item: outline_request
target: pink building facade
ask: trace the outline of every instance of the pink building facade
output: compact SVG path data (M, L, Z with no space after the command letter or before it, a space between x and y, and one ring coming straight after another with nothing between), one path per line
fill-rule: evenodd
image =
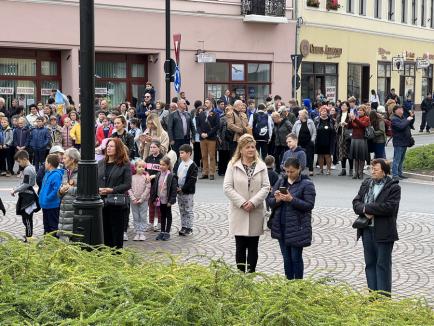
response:
M171 33L181 33L180 67L182 82L181 88L190 100L201 99L210 95L219 98L227 87L240 95L262 102L267 94L279 94L287 100L291 93L291 55L294 49L295 25L292 19L292 1L275 0L279 8L255 8L262 0L172 0ZM47 100L51 88L59 88L78 102L79 88L79 0L14 1L4 0L1 4L2 27L0 31L0 96L10 101L14 98L19 98L21 104L26 106L33 102ZM95 0L96 94L109 100L113 106L125 100L142 99L145 81L151 81L155 88L157 99L164 99L165 22L164 17L164 0ZM200 63L196 55L202 51L216 58L216 62ZM172 85L172 96L177 95ZM172 40L172 57L175 57Z

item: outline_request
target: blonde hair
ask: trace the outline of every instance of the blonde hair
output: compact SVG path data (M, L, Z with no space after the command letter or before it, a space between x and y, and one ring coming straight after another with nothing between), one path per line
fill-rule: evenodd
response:
M241 150L246 146L250 144L254 144L256 147L256 142L252 135L248 134L244 134L239 138L237 147L231 160L232 165L233 164L239 160L241 159ZM259 156L257 151L255 151L255 161L259 161Z
M300 118L300 114L304 115L304 118L305 116L308 120L309 116L308 113L306 109L302 109L304 110L300 110L299 112L299 116Z
M146 166L146 162L142 159L137 159L135 162L135 167L136 167L140 164L145 164Z
M157 114L153 113L152 113L147 117L146 122L146 124L151 123L156 127L157 131L156 133L158 137L160 137L162 132L162 128L160 120Z

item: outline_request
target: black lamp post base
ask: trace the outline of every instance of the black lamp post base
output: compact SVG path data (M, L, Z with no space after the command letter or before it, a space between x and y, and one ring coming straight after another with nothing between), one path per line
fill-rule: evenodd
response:
M77 199L73 204L75 210L73 228L74 238L73 236L72 241L85 243L91 245L100 245L104 243L102 213L103 202L101 199L93 200L81 200Z

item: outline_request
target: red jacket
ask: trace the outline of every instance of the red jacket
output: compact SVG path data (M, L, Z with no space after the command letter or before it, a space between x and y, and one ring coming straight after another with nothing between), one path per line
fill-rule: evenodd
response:
M355 118L354 120L349 123L348 128L352 128L353 132L352 133L352 138L355 139L363 139L364 137L366 127L368 127L370 123L370 120L368 116L364 116L359 118Z
M99 126L101 127L98 127L96 133L96 137L98 144L101 144L102 142L106 137L104 135L103 126ZM111 137L113 130L113 126L110 125L109 127L109 131L108 136L107 138Z

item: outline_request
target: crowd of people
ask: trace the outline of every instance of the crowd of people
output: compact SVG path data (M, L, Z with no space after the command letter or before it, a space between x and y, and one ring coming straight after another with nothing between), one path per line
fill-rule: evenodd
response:
M348 175L354 179L363 179L364 167L372 165L373 177L364 181L354 204L355 213L369 217L369 228L360 231L365 249L365 259L371 263L368 279L369 288L390 292L390 281L382 279L375 285L372 276L380 266L385 273L391 272L381 264L385 254L378 254L379 242L392 242L389 253L398 234L383 230L396 222L396 211L390 212L391 199L387 196L383 199L389 206L376 206L376 198L391 187L396 190L398 180L404 178L402 170L406 149L415 143L410 131L414 123L414 110L399 104L399 97L391 95L383 106L373 99L370 103L359 104L356 98L333 102L318 96L314 102L305 98L301 106L293 99L286 105L280 96L268 97L262 103L233 97L228 89L220 99L210 98L190 104L183 91L168 104L155 99L155 91L149 82L142 100L135 108L128 102L112 106L104 99L100 101L95 118L95 152L98 163L98 189L104 201L103 216L104 244L119 249L128 238L129 214L133 215L134 241L144 241L148 231L158 232L156 240L170 240L172 220L172 207L177 201L181 219L180 237L193 234L194 197L197 179L215 180L217 174L224 177L224 191L231 204L229 216L230 229L236 240L236 264L243 272L255 272L258 255L259 236L264 232L264 202L270 216L268 221L272 237L278 239L284 260L285 275L290 279L303 277L302 249L312 243L311 212L314 206L316 193L312 177L316 174L331 175L331 171L341 164L340 176ZM71 100L60 112L53 100L28 106L28 113L14 106L6 109L4 99L0 98L0 174L7 177L16 174L21 179L11 195L19 194L16 213L21 215L26 232L25 239L31 238L33 233L32 215L42 208L45 233L49 233L69 242L73 230L74 202L76 194L81 141L80 108ZM394 155L391 179L386 161L385 146L393 136ZM37 195L34 189L35 183L39 186ZM380 176L376 182L374 170ZM387 226L382 222L387 215ZM397 193L394 204L399 201Z

